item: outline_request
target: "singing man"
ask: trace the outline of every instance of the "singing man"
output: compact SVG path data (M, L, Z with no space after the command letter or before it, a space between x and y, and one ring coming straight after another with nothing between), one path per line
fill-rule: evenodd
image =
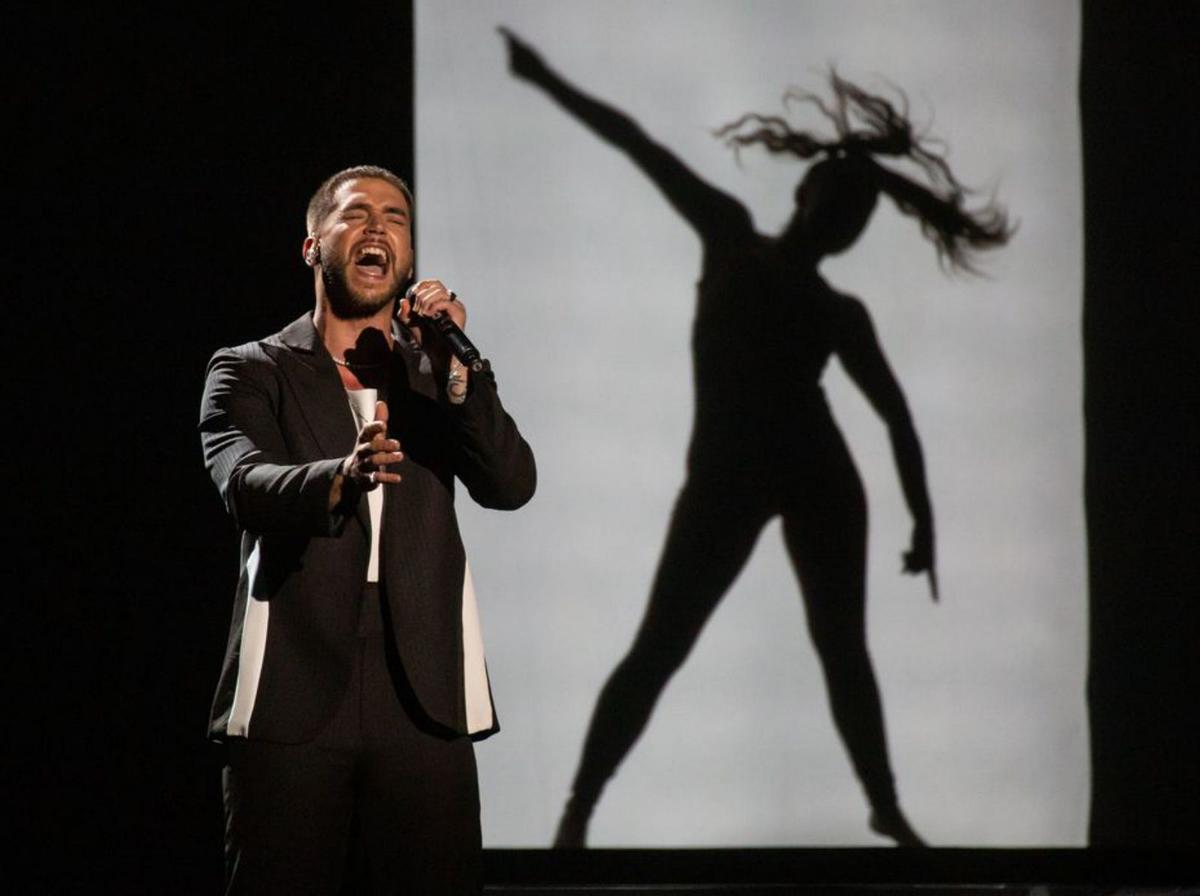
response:
M337 172L319 187L308 206L302 257L313 273L315 306L273 336L215 353L208 368L199 422L206 465L241 534L240 571L228 644L210 719L209 735L225 744L226 873L229 893L477 893L480 844L479 796L472 742L498 730L483 654L474 590L454 511L456 478L482 507L514 510L530 500L537 480L532 452L500 402L490 364L464 365L443 333L448 319L461 331L467 325L464 304L437 279L413 280L413 196L404 181L383 167L361 166Z

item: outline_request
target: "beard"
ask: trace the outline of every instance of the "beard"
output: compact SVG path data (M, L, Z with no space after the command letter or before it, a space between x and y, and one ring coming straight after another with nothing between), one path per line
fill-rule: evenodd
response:
M346 264L322 262L321 274L330 308L336 317L345 320L358 320L372 317L389 304L395 301L400 291L401 283L399 276L393 276L391 282L385 291L372 295L365 294L351 285L346 276Z

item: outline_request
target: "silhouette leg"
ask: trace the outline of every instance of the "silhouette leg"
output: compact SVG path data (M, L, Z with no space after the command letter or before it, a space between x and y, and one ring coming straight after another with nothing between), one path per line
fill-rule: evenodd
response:
M866 508L856 476L838 500L825 502L819 513L785 514L783 528L786 545L801 584L811 638L823 669L830 706L836 727L871 806L870 828L904 846L924 845L899 809L888 753L881 700L867 647L865 620Z
M643 621L628 654L618 664L601 691L588 730L571 794L557 830L554 845L560 848L585 846L587 824L603 787L644 730L660 693L690 652L709 616L744 564L770 513L738 496L732 501L688 484L677 501Z

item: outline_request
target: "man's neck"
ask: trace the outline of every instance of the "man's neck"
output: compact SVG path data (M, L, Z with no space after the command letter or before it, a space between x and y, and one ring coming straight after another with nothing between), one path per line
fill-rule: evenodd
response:
M314 325L326 348L334 360L343 386L348 389L379 388L386 382L393 339L391 324L391 303L369 318L343 319L334 314L326 302L318 300L314 315Z
M335 359L344 360L348 351L352 351L357 347L361 348L360 338L365 330L374 329L383 334L389 350L393 341L391 308L390 304L371 317L347 320L337 317L326 304L318 302L314 315L314 325L326 348Z

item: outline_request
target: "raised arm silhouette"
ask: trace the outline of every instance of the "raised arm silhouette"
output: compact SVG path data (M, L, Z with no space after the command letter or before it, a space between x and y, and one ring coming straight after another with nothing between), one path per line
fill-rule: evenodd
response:
M831 72L832 104L812 94L789 93L789 98L812 103L837 134L827 141L792 129L782 117L749 114L716 132L736 148L752 145L814 161L795 191L796 212L780 235L758 234L744 205L704 181L620 111L583 93L548 67L536 51L503 28L513 74L540 88L599 137L626 153L694 229L703 243L703 266L692 336L696 410L684 485L674 508L643 620L630 649L609 677L597 701L570 796L556 831L555 846L581 847L602 789L641 734L664 687L689 654L707 620L742 568L765 524L781 516L785 545L799 581L811 639L823 668L833 719L870 806L869 828L903 846L925 845L901 812L889 759L881 701L866 642L865 601L867 514L864 488L819 384L824 368L834 354L887 426L902 490L914 523L902 570L928 576L932 597L937 600L934 527L920 442L901 386L887 363L864 303L834 290L817 272L822 259L850 248L862 233L882 191L906 214L914 217L948 266L972 272L974 251L1004 244L1011 234L1004 211L993 203L973 212L963 208L967 194L941 157L913 136L905 113ZM875 156L905 157L917 163L933 186L926 187L876 162Z

